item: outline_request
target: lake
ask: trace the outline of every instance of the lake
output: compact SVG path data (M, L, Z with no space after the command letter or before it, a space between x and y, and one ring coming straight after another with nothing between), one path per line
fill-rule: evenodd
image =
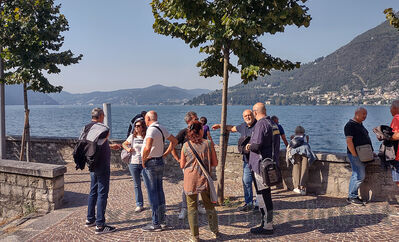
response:
M285 130L287 137L291 135L297 125L303 126L310 137L310 145L314 151L346 152L346 145L343 130L344 126L349 119L353 117L356 106L267 106L267 115L277 115L281 124ZM175 136L179 130L186 127L184 120L185 113L191 110L197 112L198 117L207 116L209 126L220 122L221 114L221 106L142 106L112 105L112 139L126 139L127 128L132 117L143 110L154 110L158 113L159 121ZM30 106L30 114L31 136L79 137L80 129L91 120L90 113L93 106L80 106L45 105L41 106ZM380 145L371 129L382 124L389 125L392 118L388 106L366 106L369 115L363 124L369 131L375 151ZM6 134L11 135L21 135L23 130L24 118L23 106L6 106ZM228 106L228 124L237 125L243 122L242 117L243 110L253 108L249 106ZM238 133L231 133L229 140L229 145L236 145L239 137ZM215 142L219 142L219 131L211 131L211 135Z

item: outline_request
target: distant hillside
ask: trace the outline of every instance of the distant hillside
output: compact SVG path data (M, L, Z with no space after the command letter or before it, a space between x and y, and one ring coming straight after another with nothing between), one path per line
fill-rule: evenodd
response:
M301 68L288 72L274 72L269 76L261 78L246 85L240 84L229 88L229 104L252 104L259 101L275 104L299 104L303 103L324 104L367 103L381 104L399 96L398 90L399 84L399 32L386 22L354 38L351 42L325 57L321 57L312 62L301 65ZM202 95L191 100L188 104L221 104L221 90Z
M5 88L5 104L8 105L23 105L23 89L22 85L6 85ZM48 95L46 94L30 91L28 91L28 104L31 105L57 105L58 103Z
M107 92L95 92L79 94L73 94L66 92L51 94L49 95L60 104L69 105L80 105L109 103L116 104L150 105L169 104L182 104L196 96L209 92L211 90L205 89L194 89L188 90L176 87L168 87L160 85L156 85L145 88L127 89Z

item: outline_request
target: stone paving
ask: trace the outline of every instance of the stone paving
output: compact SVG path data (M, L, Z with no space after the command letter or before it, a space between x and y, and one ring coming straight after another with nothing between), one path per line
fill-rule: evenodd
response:
M386 202L374 202L362 207L351 205L347 205L345 199L320 196L299 196L291 192L280 190L273 191L275 233L271 235L253 235L248 232L250 228L257 225L260 218L260 213L248 212L238 212L237 208L243 200L241 183L234 182L227 180L225 186L226 206L217 207L219 223L219 229L222 234L220 241L263 241L267 240L282 241L399 241L399 219L388 215L395 209ZM87 195L89 190L90 180L88 171L75 171L73 164L68 164L68 171L65 175L65 189L64 208L55 212L69 211L66 216L61 216L59 220L38 233L24 234L29 241L153 241L189 241L190 233L187 220L179 220L178 216L181 199L182 177L165 175L164 186L167 205L167 220L168 228L160 232L143 232L140 228L151 221L151 212L148 206L148 201L145 188L143 192L146 209L140 213L134 213L135 207L133 185L129 172L120 170L112 170L111 177L110 191L106 215L107 223L117 227L117 232L101 235L94 235L94 228L87 228L83 226L86 217L87 201ZM205 216L200 214L200 238L205 241L212 241L212 235L209 230ZM52 213L45 216L51 218Z

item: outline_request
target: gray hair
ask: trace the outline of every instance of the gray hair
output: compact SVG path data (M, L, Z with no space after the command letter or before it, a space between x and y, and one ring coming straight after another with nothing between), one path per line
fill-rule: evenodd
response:
M295 134L305 134L305 129L301 126L297 126L295 129Z
M93 119L98 119L102 116L100 115L104 115L104 111L101 108L97 107L95 108L91 111L92 120Z
M394 100L391 105L393 108L398 109L399 109L399 100Z
M194 116L198 117L196 112L192 111L188 111L190 112L187 112L184 118L184 119L187 124L193 119L193 115Z

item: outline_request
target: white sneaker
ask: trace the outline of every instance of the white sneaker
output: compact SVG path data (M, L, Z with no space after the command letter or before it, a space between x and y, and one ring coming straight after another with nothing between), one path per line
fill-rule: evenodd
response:
M201 205L200 206L199 204L198 209L199 214L203 214L202 215L206 214L206 212L205 208Z
M301 189L300 192L301 195L306 195L306 190L305 189Z
M295 188L294 190L293 188L293 192L299 194L301 194L301 190L299 188Z
M187 209L186 208L182 208L178 217L181 221L182 220L186 218L185 217L187 216Z
M269 230L273 230L273 223L271 222L270 223L266 223L264 226L264 229Z
M137 213L141 212L142 210L143 212L143 207L139 206L137 207L136 207L134 211Z

